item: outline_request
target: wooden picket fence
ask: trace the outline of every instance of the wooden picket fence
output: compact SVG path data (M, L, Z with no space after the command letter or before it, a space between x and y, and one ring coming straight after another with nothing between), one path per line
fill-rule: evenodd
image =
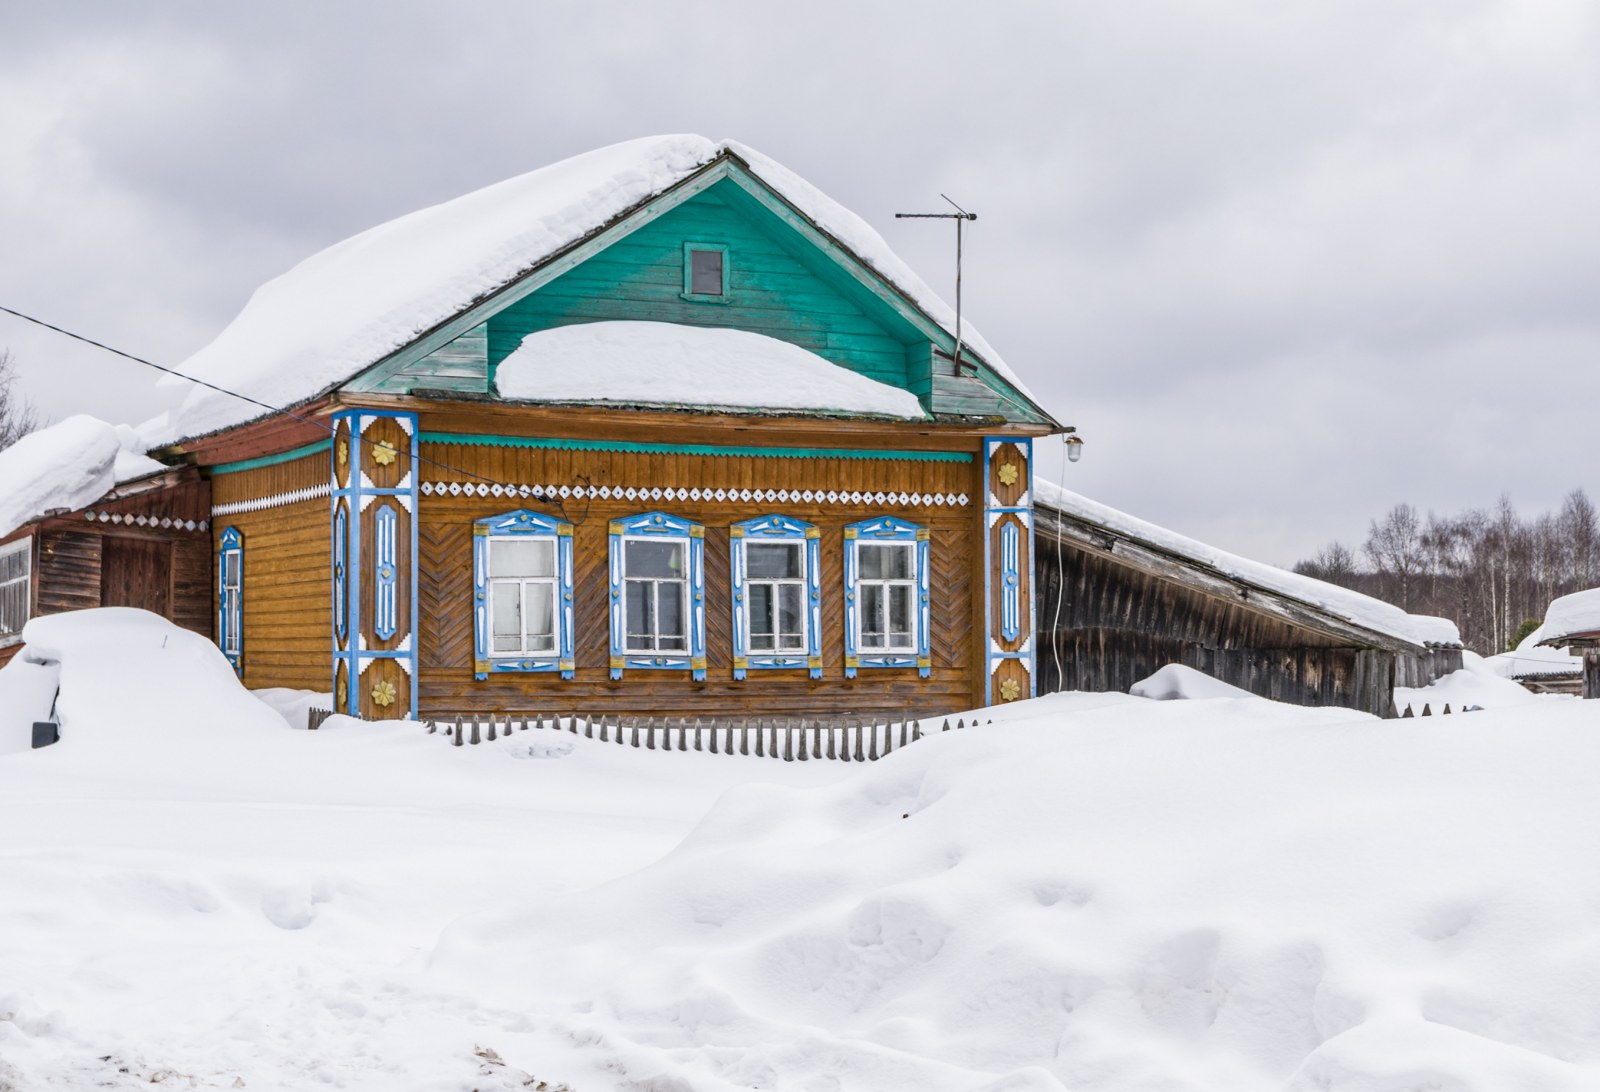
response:
M885 718L694 718L606 716L590 717L550 715L515 718L502 715L482 720L471 716L427 722L428 733L440 735L452 746L478 745L511 738L532 730L549 733L564 732L610 744L648 750L685 752L690 751L780 759L787 761L826 760L872 762L921 739L926 734L919 719L893 721ZM962 730L979 725L977 718L945 718L938 731Z
M1398 714L1399 719L1410 718L1419 715L1424 717L1433 715L1429 703L1424 703L1420 714L1414 713L1412 705L1408 703L1403 713ZM1480 706L1464 706L1458 713L1467 713L1482 710ZM1452 711L1449 703L1445 703L1439 715L1450 715Z

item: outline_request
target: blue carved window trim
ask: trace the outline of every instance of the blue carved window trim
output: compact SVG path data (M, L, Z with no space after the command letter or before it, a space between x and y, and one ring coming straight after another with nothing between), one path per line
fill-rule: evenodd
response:
M574 641L573 528L572 523L528 510L517 510L473 522L475 678L482 681L492 674L511 672L559 672L562 679L573 679L575 674ZM496 654L491 650L490 551L492 538L534 538L554 540L556 568L555 651L548 654Z
M861 668L916 668L923 679L931 676L930 632L931 628L931 609L929 589L929 531L925 528L893 517L886 516L845 526L844 531L846 678L854 678ZM862 651L858 548L863 543L911 543L914 571L911 577L915 589L913 609L914 649Z
M704 550L704 526L655 510L609 523L610 638L610 679L620 680L625 670L688 670L697 682L706 678ZM687 546L687 576L688 653L629 651L626 646L625 589L625 545L630 540L683 540Z
M1002 581L1001 598L1001 632L1003 639L1009 642L1017 640L1021 633L1020 607L1021 603L1020 542L1021 527L1017 523L1008 521L1002 524L1000 531L1001 577Z
M748 669L807 669L811 678L822 678L820 594L820 530L813 525L780 515L770 515L734 524L730 529L730 560L732 579L734 679L744 679ZM804 590L803 618L805 651L754 652L750 648L750 615L747 598L748 573L746 545L753 540L764 542L797 543L801 545L802 573L801 580Z
M333 614L336 639L341 646L346 642L348 628L348 516L346 507L341 503L335 510L333 534Z
M379 640L386 641L392 639L398 629L398 514L393 506L385 501L376 508L374 516L375 544L373 574L374 634Z
M242 677L243 661L242 605L243 601L243 535L231 525L222 532L218 554L218 638L219 646L236 674Z

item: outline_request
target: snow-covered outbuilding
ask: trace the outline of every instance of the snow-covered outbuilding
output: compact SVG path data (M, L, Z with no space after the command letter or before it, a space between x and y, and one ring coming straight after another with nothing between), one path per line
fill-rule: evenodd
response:
M968 325L957 356L956 316L863 221L772 160L740 144L673 135L603 148L384 224L322 251L258 290L235 320L180 370L256 402L190 385L172 412L145 430L159 458L193 467L208 481L218 638L248 685L332 689L339 711L386 717L581 708L602 715L946 711L1033 694L1031 440L1067 429L1043 409L993 348Z
M1535 648L1565 649L1582 658L1582 696L1587 699L1600 698L1600 587L1572 593L1553 600L1536 635Z
M134 430L78 415L27 436L0 453L0 664L12 657L29 617L85 607L128 606L150 610L198 632L212 634L209 489L195 468L166 466L145 456Z
M1413 615L1373 597L1225 552L1041 480L1037 484L1038 670L1042 689L1123 691L1168 663L1182 664L1260 696L1307 705L1336 705L1391 716L1395 686L1421 686L1462 666L1462 647L1456 626L1447 619Z

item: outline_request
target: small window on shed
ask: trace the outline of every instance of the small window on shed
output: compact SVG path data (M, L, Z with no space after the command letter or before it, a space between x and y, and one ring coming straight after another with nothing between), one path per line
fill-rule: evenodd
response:
M723 302L727 300L729 267L727 247L713 244L685 243L684 297L688 299L715 302Z

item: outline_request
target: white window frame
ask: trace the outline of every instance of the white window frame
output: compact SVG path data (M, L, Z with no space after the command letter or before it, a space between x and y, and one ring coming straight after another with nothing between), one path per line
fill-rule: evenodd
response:
M690 599L692 588L690 577L690 543L685 539L630 535L623 535L621 539L622 559L622 649L625 656L689 656L692 646ZM660 620L659 585L663 583L676 583L681 585L681 637L683 644L682 649L663 649L659 647L661 636L658 625L653 637L653 647L641 647L631 644L634 635L629 614L628 587L630 583L648 581L654 586L655 616ZM665 542L678 546L682 556L682 577L672 578L631 576L627 570L627 546L633 542Z
M6 594L7 590L20 586L21 618L17 629L13 631L0 631L0 647L6 647L22 641L22 628L30 618L32 605L31 590L33 572L32 559L32 533L0 546L0 558L21 554L26 558L23 575L0 584L0 595Z
M915 542L862 542L858 540L854 543L857 565L856 591L859 597L859 606L857 612L856 646L864 654L915 653L919 643L917 599L918 586L917 551ZM888 623L890 589L897 587L905 589L910 628L903 644L888 643L878 646L865 646L864 639L867 628L866 590L869 586L883 588L882 598L884 621L881 632L888 638L892 636ZM863 547L870 548L903 551L907 557L907 576L902 578L870 578L861 575L860 555Z
M488 574L490 623L488 655L490 659L540 659L553 660L558 658L561 644L561 600L562 586L557 536L493 534L488 537ZM550 576L495 576L496 546L511 544L525 545L530 543L547 547L550 552ZM493 618L496 587L514 585L519 587L520 648L514 650L497 649ZM527 591L530 584L548 588L550 649L527 649L528 630L527 617Z

